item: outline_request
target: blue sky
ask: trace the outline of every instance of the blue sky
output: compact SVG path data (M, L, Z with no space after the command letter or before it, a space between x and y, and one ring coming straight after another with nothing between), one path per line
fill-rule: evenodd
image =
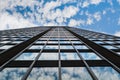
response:
M120 0L0 0L0 30L10 29L21 28L37 26L51 26L55 25L62 26L60 25L66 26L77 27L90 30L107 33L119 36L120 34Z

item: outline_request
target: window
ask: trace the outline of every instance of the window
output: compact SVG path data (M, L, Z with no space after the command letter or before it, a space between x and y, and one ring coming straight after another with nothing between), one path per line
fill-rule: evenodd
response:
M100 80L115 80L113 79L118 80L120 79L120 74L117 72L111 67L91 67L91 68L95 74L98 78Z
M26 80L59 80L58 77L58 68L54 68L50 67L51 68L48 67L46 68L33 68L33 69L28 77L28 79Z
M100 57L98 57L95 53L91 53L85 52L87 53L83 52L85 53L80 52L80 55L86 60L101 60Z
M62 74L61 72L62 76L62 80L92 80L91 76L90 75L86 69L85 67L70 67L64 68L63 66L62 70Z
M17 58L15 59L18 60L34 60L39 53L38 53L26 52L28 53L23 53Z
M27 68L5 68L4 70L0 72L0 79L3 80L21 80L21 79L26 72L27 70Z
M39 59L40 60L58 60L58 53L42 53Z
M61 56L61 60L80 60L80 59L77 54L78 53L67 53L61 52L60 55Z

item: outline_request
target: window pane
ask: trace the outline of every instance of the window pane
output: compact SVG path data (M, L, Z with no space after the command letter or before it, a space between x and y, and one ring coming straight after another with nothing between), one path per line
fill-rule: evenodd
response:
M0 49L8 49L14 46L15 45L7 45L0 47Z
M75 48L78 49L89 49L84 45L75 45Z
M87 53L80 53L81 56L86 60L101 60L100 57L99 57L94 53L89 53L85 52Z
M58 68L33 68L33 69L27 79L28 80L59 80L58 77Z
M35 58L39 53L33 53L29 52L27 53L23 53L17 58L15 59L18 60L34 60Z
M60 49L73 49L73 47L72 46L60 45Z
M78 53L60 53L61 57L61 60L80 60L80 59L77 54Z
M4 70L0 72L0 80L21 80L22 76L26 73L27 69L28 68L5 68Z
M9 43L11 41L3 41L1 42L0 43Z
M107 48L108 49L118 49L110 45L104 45L103 47Z
M85 67L70 67L68 68L62 68L62 80L92 80L91 76L90 76Z
M111 67L91 67L91 68L95 74L98 78L100 80L120 80L120 74L117 72Z
M42 53L39 59L40 60L58 60L58 53Z
M39 49L39 50L43 48L43 46L37 45L33 45L28 49Z
M47 49L58 49L58 45L48 45L44 48Z

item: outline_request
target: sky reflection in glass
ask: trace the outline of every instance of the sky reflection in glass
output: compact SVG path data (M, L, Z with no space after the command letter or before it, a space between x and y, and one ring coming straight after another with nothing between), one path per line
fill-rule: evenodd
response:
M75 48L78 49L89 49L84 45L75 45Z
M58 53L42 53L39 59L40 60L58 60Z
M81 56L86 60L101 60L100 56L99 58L95 53L91 53L85 52L87 53L80 53Z
M15 45L5 45L1 47L0 48L1 49L8 49L14 46Z
M48 45L44 48L47 49L58 49L58 45Z
M61 57L61 60L80 60L80 59L77 54L78 53L60 53Z
M34 45L29 48L30 49L38 49L39 50L43 48L43 46L38 45Z
M92 80L91 76L90 76L85 67L70 67L66 68L62 68L62 74L61 72L62 76L62 80Z
M0 80L21 80L22 76L24 75L27 70L27 68L5 68L4 70L0 72Z
M28 52L30 53L23 53L17 58L15 59L18 60L34 60L35 58L38 54L39 53L34 53Z
M110 45L104 45L103 47L107 48L108 49L118 49Z
M111 67L91 67L91 68L95 74L99 79L100 80L120 80L120 74Z
M28 80L58 80L58 68L33 68L33 69L27 79Z

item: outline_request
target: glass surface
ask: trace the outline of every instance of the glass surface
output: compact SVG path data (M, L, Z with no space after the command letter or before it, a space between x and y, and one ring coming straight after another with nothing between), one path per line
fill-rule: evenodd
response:
M43 48L43 46L37 45L33 45L28 49L39 49L39 50Z
M70 41L74 44L75 43L79 43L80 44L82 42L78 41Z
M0 80L21 80L21 79L26 72L27 70L27 68L5 68L4 70L0 72Z
M11 41L1 41L0 43L9 43Z
M78 49L89 49L84 45L75 45L75 48Z
M117 52L118 55L120 55L120 52Z
M60 49L72 49L74 48L70 45L60 45Z
M15 59L18 60L34 60L35 58L39 53L33 53L29 52L27 53L23 53L17 58Z
M50 43L57 43L58 45L58 41L48 41L48 45Z
M20 43L24 41L22 41L14 41L11 43Z
M80 59L77 54L78 53L60 53L61 59L62 60L80 60Z
M95 53L89 53L85 52L87 53L84 52L79 54L86 60L101 60L100 56L99 58Z
M62 74L62 80L92 80L91 76L90 76L85 67L71 67L67 68L62 68L61 72L62 72L61 76Z
M14 46L15 45L3 45L5 46L1 46L0 49L8 49Z
M95 74L98 78L100 80L120 80L120 74L111 67L91 67L91 68Z
M60 45L62 43L70 43L70 41L60 41Z
M58 45L48 45L43 49L58 49Z
M39 43L46 43L48 41L39 41L41 40L35 42L36 44Z
M110 44L115 43L112 41L105 41L105 43L109 43Z
M33 68L33 69L27 79L28 80L59 80L58 77L58 68Z
M101 41L92 41L99 44L104 43Z
M58 60L58 53L42 53L39 59L40 60Z
M110 45L104 45L103 47L107 48L108 49L118 49Z

